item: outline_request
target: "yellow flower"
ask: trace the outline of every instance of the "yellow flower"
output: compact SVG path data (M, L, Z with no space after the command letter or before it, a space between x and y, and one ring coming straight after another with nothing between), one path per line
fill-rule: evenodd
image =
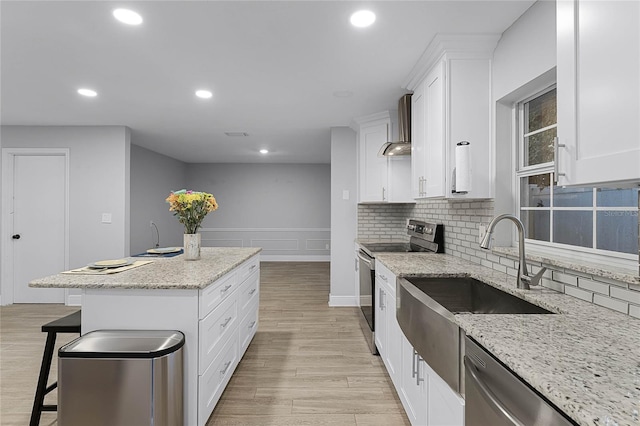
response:
M195 233L200 226L202 221L206 215L210 212L217 210L218 205L213 195L208 193L193 191L181 190L179 191L173 191L166 199L170 206L169 210L174 212L174 215L178 216L179 222L185 224L185 233Z

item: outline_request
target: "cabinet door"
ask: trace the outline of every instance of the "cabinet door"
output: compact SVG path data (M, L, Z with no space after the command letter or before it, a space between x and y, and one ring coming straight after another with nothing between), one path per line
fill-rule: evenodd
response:
M417 199L424 197L425 193L423 184L425 176L425 122L425 106L424 83L421 83L414 91L412 98L412 127L411 131L412 139L411 165L412 169L411 188L413 198Z
M560 173L558 177L558 185L576 185L603 186L617 182L629 183L640 179L640 54L640 3L636 1L594 1L558 0L557 5L557 79L558 142L565 147L558 147L556 162Z
M386 342L386 292L381 284L380 280L376 277L375 289L376 293L376 306L374 307L374 311L375 333L374 331L375 344L381 357L385 358L387 349Z
M378 202L387 201L388 162L386 157L378 156L378 153L383 144L388 141L389 128L390 122L372 125L364 125L360 127L359 144L359 152L360 202Z
M401 366L400 377L401 385L400 392L400 397L408 417L412 425L417 426L423 426L427 425L427 411L428 407L427 388L428 377L426 377L426 371L424 367L424 362L419 360L415 352L413 347L402 333L401 356Z
M446 183L445 179L446 161L445 155L444 122L445 101L444 92L444 63L441 62L429 73L425 81L425 138L426 142L425 159L425 169L426 173L425 180L423 184L424 192L426 197L443 197L445 194L445 187Z
M396 298L394 293L387 291L386 300L385 324L386 336L386 353L383 358L388 373L397 389L401 388L399 380L400 374L402 340L403 334L396 319Z
M464 399L453 391L445 381L443 380L432 370L425 363L424 367L428 370L427 374L429 378L428 385L428 402L427 425L448 426L460 426L464 425Z

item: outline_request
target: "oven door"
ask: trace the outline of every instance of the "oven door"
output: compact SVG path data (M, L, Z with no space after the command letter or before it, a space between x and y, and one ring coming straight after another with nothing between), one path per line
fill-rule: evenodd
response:
M359 278L360 308L362 313L360 322L365 338L371 349L373 354L377 353L374 341L374 323L375 325L374 312L375 294L374 290L375 280L375 260L362 250L358 252L359 270Z

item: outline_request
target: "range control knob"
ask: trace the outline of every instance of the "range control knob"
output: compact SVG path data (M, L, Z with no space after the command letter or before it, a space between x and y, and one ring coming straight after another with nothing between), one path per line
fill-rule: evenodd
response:
M12 236L12 240L13 239L17 240L21 238L21 235L19 234L15 234Z

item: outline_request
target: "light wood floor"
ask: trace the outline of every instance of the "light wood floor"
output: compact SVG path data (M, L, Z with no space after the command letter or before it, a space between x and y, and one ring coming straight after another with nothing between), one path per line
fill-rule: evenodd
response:
M329 278L329 263L310 263L262 262L261 267L261 289L259 329L211 417L207 425L276 425L280 426L317 425L392 425L410 425L380 358L370 354L358 324L358 308L328 308ZM40 331L41 325L78 309L57 305L13 305L0 308L0 425L28 425L46 335ZM42 414L41 426L56 424L56 413ZM59 347L77 336L60 334ZM48 403L55 403L55 390L47 398ZM55 359L50 381L56 377Z

